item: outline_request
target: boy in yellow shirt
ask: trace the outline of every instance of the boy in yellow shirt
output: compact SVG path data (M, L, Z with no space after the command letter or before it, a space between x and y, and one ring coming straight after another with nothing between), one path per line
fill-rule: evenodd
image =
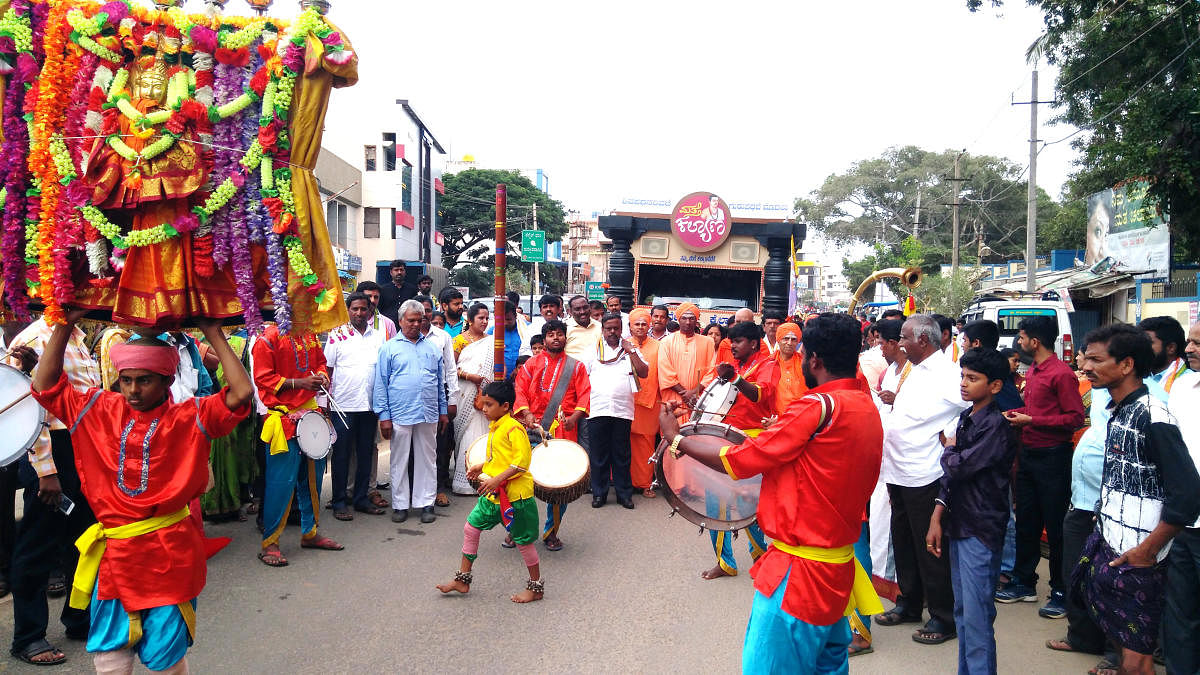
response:
M490 422L487 453L485 464L468 467L468 479L480 478L479 499L464 525L464 540L461 565L452 582L436 586L443 593L457 592L467 594L472 582L472 567L478 552L481 533L502 522L509 532L529 570L529 580L525 590L511 597L512 601L520 604L543 599L544 584L540 577L539 558L533 544L539 536L540 518L534 494L534 483L529 471L532 451L525 428L509 414L515 402L515 387L507 381L496 381L484 386L481 397L482 411Z

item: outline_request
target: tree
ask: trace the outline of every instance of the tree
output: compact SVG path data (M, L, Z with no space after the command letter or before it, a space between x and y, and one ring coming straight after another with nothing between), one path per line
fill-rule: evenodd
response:
M918 237L929 260L950 262L952 242L952 215L950 206L954 198L954 183L949 181L958 152L950 150L937 153L910 146L887 149L880 157L857 161L845 173L832 175L806 198L796 199L796 209L802 218L835 243L866 242L892 247L911 236ZM960 175L967 177L960 189L960 244L965 259L971 243L981 238L999 260L1021 255L1024 249L1026 225L1026 184L1022 168L1002 158L964 154L959 157ZM1045 193L1039 193L1039 219L1050 218L1058 207Z
M851 261L847 258L843 258L843 275L847 277L848 286L853 292L874 272L889 268L897 268L922 267L926 258L926 250L920 241L910 236L905 239L897 246L888 247L876 242L873 253L856 261ZM886 277L883 282L892 292L903 298L904 293L897 293L898 279ZM874 297L874 283L865 288L861 300ZM938 269L935 264L932 269Z
M538 228L545 231L547 242L561 240L568 230L563 205L542 192L528 179L516 171L481 169L468 169L459 173L443 175L443 180L446 190L440 201L442 216L441 230L445 239L442 249L443 265L448 269L454 269L461 263L477 262L492 252L488 244L495 239L495 190L498 183L506 184L509 223L507 233L509 242L520 242L521 229L532 227L532 207L536 203Z
M923 277L921 284L912 291L917 308L924 313L938 313L951 317L961 316L974 296L974 289L966 271L961 268L957 274L943 276L940 272Z
M1044 13L1045 33L1029 51L1060 67L1055 93L1057 120L1080 128L1070 144L1082 154L1077 172L1069 180L1069 192L1082 197L1133 179L1146 179L1150 185L1148 202L1168 215L1176 256L1188 260L1200 259L1200 181L1200 60L1194 49L1200 29L1200 3L1189 0L1154 0L1115 7L1108 0L1027 0ZM966 0L969 10L978 11L986 0ZM993 6L1001 6L1004 0L987 0Z

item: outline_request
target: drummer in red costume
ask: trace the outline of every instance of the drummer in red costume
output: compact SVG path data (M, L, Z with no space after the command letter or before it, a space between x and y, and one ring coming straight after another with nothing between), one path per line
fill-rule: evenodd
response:
M716 365L703 380L705 387L717 378L733 383L738 395L723 421L753 438L762 432L765 422L775 416L776 389L779 381L778 365L768 349L763 346L761 328L750 318L733 324L729 330L730 360ZM710 529L714 552L717 557L717 565L701 573L702 578L711 579L738 574L732 545L733 533ZM756 560L765 551L766 545L762 531L756 522L746 528L749 549L752 559ZM706 509L714 516L729 508L710 496L706 496Z
M883 432L872 400L856 383L856 366L861 336L860 324L847 314L823 314L809 321L804 329L803 368L811 391L788 408L775 426L740 445L730 446L723 438L699 435L680 437L678 421L668 408L659 418L663 437L671 440L669 451L685 453L737 480L762 473L763 479L757 515L760 526L775 541L751 569L756 591L744 642L743 671L757 673L846 673L851 632L847 617L856 607L865 614L877 614L883 609L867 575L853 556L853 545L859 539L863 509L875 485L881 460Z
M262 507L263 521L263 538L259 559L269 566L280 567L288 564L277 543L286 524L293 496L297 495L301 514L301 547L329 550L342 550L342 546L329 537L318 535L320 499L319 492L327 459L314 460L303 454L295 438L295 422L286 415L294 411L317 408L316 397L318 390L329 385L324 352L312 333L281 334L276 326L268 326L252 346L252 368L258 396L266 410L260 439L267 443L265 491Z
M578 423L589 414L590 386L585 364L570 358L564 352L566 344L566 325L558 320L547 320L542 327L545 349L518 369L515 380L516 404L513 414L528 429L534 429L541 425L551 436L577 442ZM547 517L543 534L543 543L549 551L561 550L564 546L558 535L566 504L547 504ZM549 425L543 423L560 387L560 380L562 384L560 398L551 411ZM540 438L533 434L530 441L539 442Z
M81 393L69 386L62 371L64 350L82 310L67 313L67 324L56 326L47 345L32 385L35 398L70 429L83 491L98 520L75 544L82 552L71 592L70 605L81 608L91 605L91 627L87 644L98 673L127 673L132 670L134 652L151 671L187 673L186 650L195 637L195 600L206 583L205 553L199 526L189 517L188 502L206 491L210 440L229 434L248 413L253 391L249 377L227 342L217 320L196 320L221 362L229 385L216 394L175 404L169 394L179 357L177 350L156 339L146 337L112 348L111 358L119 373L119 393L93 388Z

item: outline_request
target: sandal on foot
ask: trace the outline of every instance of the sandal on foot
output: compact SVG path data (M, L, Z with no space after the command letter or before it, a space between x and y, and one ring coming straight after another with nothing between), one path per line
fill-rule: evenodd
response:
M873 653L873 647L869 644L865 646L859 646L852 644L848 648L848 657Z
M922 627L913 633L912 639L920 644L935 645L941 644L958 636L953 628L949 628L940 621L936 619L931 619Z
M1117 673L1119 669L1119 665L1106 658L1102 658L1093 668L1088 671L1088 675L1108 675L1111 673Z
M51 598L58 598L64 596L66 592L66 588L65 577L61 574L50 576L47 586L47 596Z
M309 539L301 539L301 548L307 548L324 550L339 551L344 549L344 546L338 543L334 540L325 536L320 536Z
M642 493L644 498L656 498L657 496L656 492L650 488L645 488Z
M353 510L363 513L374 515L381 515L385 513L385 510L372 504L368 504L363 506L355 506Z
M386 508L391 505L387 500L383 499L379 492L376 489L368 493L368 500L375 506L381 508Z
M38 666L50 666L62 664L67 661L66 655L60 650L54 647L45 639L41 639L29 644L19 652L12 652L13 656L28 664ZM50 660L33 660L36 657L47 653L55 655Z
M565 547L562 541L556 538L553 539L547 539L543 542L547 551L560 551Z
M500 545L504 548L509 549L515 548L516 546L515 542L512 540L511 536L506 536L504 540L502 540Z
M1082 650L1078 649L1073 646L1065 639L1050 639L1045 642L1045 646L1049 649L1064 652L1070 652L1087 653Z
M260 561L269 566L274 567L283 567L289 564L286 558L278 551L274 552L260 551L257 556Z
M904 614L902 610L894 608L875 618L875 623L882 626L889 626L900 625L906 623L920 623L920 617L914 617Z
M342 521L352 521L354 518L353 513L348 509L343 507L334 510L334 516L337 520Z
M436 496L434 504L438 507L449 507L451 503L448 497L445 493L439 492Z

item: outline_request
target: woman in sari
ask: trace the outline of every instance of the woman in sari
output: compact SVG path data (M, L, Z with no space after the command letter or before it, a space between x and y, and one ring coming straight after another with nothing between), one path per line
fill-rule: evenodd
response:
M489 423L485 415L474 406L477 392L493 378L494 360L494 341L485 338L489 312L484 305L476 303L466 311L467 327L454 341L459 388L457 406L458 412L454 419L454 434L457 456L452 482L452 490L455 494L464 495L477 494L466 479L467 463L467 453L472 442L478 437L488 433Z

